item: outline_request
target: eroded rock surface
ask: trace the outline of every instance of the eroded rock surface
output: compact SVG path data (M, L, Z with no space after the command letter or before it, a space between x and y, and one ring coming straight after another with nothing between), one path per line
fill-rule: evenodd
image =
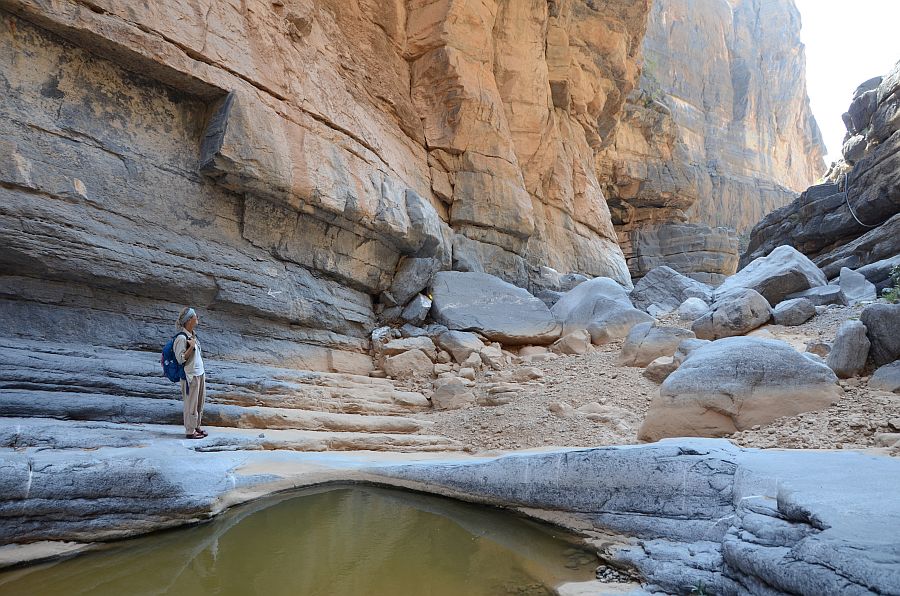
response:
M658 265L668 265L682 273L715 284L736 270L738 250L736 234L745 234L766 213L787 203L824 173L824 146L806 97L804 50L799 38L801 16L792 2L755 2L747 0L662 0L654 2L644 43L644 68L639 87L630 95L611 147L598 158L602 182L609 198L613 220L632 273L637 278Z
M210 3L202 8L170 0L137 5L66 0L51 7L32 0L0 1L2 78L0 140L1 310L5 335L36 339L38 326L52 331L46 339L132 348L162 345L183 303L203 309L209 355L341 372L367 372L367 339L378 318L419 320L422 309L404 310L437 270L466 265L527 287L539 266L613 277L626 286L631 283L594 167L595 153L618 123L622 105L636 80L650 0L628 3L463 1L346 3L333 1Z
M847 132L842 161L832 167L827 182L809 188L790 204L770 213L752 228L749 245L741 260L742 264L768 253L780 245L791 245L810 257L824 272L829 279L838 277L843 266L854 270L883 260L895 258L900 252L900 129L900 62L885 76L868 81L855 90L849 110L844 116Z

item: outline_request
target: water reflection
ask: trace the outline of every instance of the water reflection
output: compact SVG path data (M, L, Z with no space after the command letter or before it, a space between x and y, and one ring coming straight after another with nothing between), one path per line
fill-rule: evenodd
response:
M508 514L446 499L372 487L343 487L307 491L301 495L284 495L232 510L208 524L119 543L105 550L63 561L0 574L0 594L110 594L219 594L223 595L290 594L316 596L405 595L526 595L553 594L551 587L567 581L590 580L598 561L546 528Z

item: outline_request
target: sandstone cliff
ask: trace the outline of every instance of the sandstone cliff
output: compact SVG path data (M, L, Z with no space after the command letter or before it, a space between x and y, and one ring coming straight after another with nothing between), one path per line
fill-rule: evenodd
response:
M366 371L368 338L378 312L425 288L431 273L440 268L482 269L526 287L538 264L631 282L594 166L595 153L610 135L635 80L650 1L445 0L184 2L123 3L110 0L0 0L0 265L3 333L14 337L101 344L130 349L156 348L169 333L180 304L191 303L205 311L211 355L318 369Z
M598 167L622 246L635 277L662 263L709 282L734 272L737 262L737 241L729 228L742 235L768 211L783 205L824 173L824 148L817 125L809 109L805 83L805 55L799 39L800 19L792 0L761 2L754 0L660 0L654 3L644 44L644 69L639 89L630 95L612 145L598 157Z
M792 203L770 213L753 228L748 248L741 260L742 265L784 244L793 246L808 256L831 278L837 277L842 267L862 270L880 288L887 285L889 271L893 265L900 265L900 62L888 75L866 81L854 93L850 107L844 118L848 130L843 148L843 160L834 166L826 183L811 187Z

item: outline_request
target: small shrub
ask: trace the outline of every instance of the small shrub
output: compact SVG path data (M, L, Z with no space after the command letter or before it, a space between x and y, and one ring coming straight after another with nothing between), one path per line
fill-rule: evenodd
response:
M882 296L888 303L896 303L900 302L900 265L897 265L892 268L890 277L892 285L893 286L883 289Z

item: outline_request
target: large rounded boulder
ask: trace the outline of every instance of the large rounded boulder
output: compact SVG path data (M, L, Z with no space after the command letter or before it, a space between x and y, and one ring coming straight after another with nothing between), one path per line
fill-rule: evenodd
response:
M791 294L828 284L823 272L807 257L792 247L784 245L776 248L767 256L758 258L729 278L716 290L717 297L739 288L747 288L755 290L765 297L771 305L778 304Z
M732 337L714 341L693 351L676 371L669 375L661 386L659 395L654 399L638 435L641 440L653 441L668 437L688 436L711 437L723 436L758 425L765 425L781 417L827 408L841 398L843 392L833 371L826 365L806 357L782 341L747 337Z
M588 330L594 344L602 344L624 338L633 326L640 323L654 321L653 317L633 306L626 290L613 279L598 277L580 284L562 296L553 306L552 313L562 324L562 332L564 336L579 330Z

